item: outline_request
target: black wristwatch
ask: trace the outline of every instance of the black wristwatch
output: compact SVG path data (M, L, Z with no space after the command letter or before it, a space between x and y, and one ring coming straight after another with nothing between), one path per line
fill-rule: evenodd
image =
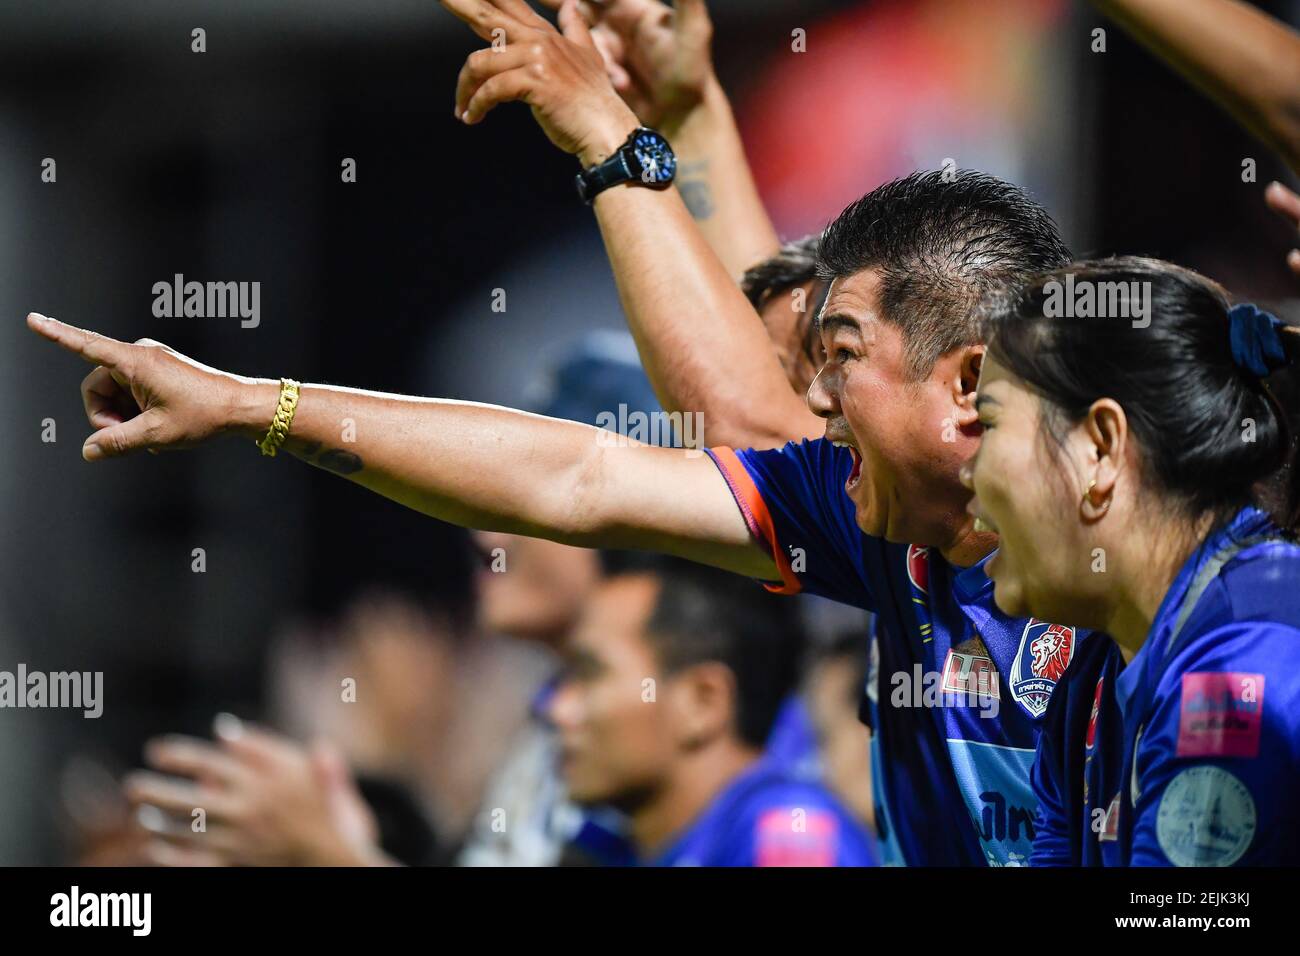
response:
M657 131L644 127L639 127L630 133L623 145L607 159L580 172L575 179L579 197L586 203L591 204L598 194L612 186L626 182L664 189L673 182L677 167L676 158L667 140Z

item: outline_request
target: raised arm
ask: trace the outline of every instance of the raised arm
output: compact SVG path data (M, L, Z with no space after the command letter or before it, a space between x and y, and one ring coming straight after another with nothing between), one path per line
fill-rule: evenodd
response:
M792 439L823 434L823 424L791 390L760 319L694 223L676 189L661 190L625 185L603 191L595 200L595 210L629 324L655 391L667 409L703 413L706 443L774 448ZM471 55L460 74L455 111L466 123L476 124L497 104L516 100L527 102L551 141L589 166L613 154L639 121L610 85L601 56L573 0L566 0L559 13L563 35L521 0L440 0L485 40L503 30L507 43L501 50L483 49Z
M1237 0L1095 0L1096 6L1233 115L1254 134L1280 153L1292 169L1300 173L1300 34L1251 5Z
M601 429L485 405L416 398L309 384L302 387L285 448L297 457L428 515L460 525L543 537L578 545L663 551L759 578L776 579L772 558L754 542L724 480L707 456L687 450L627 445ZM261 439L275 415L281 391L279 382L235 376L201 365L154 341L126 344L33 313L27 323L36 332L97 365L81 385L87 416L97 431L86 440L82 455L89 461L140 451L192 447L225 434Z
M712 26L704 0L678 0L673 6L656 0L609 0L578 5L591 27L592 36L603 57L612 84L643 124L658 129L670 140L679 159L677 187L702 234L733 279L779 250L779 238L757 192L728 99L714 71L710 49ZM543 0L547 6L558 9L560 0Z

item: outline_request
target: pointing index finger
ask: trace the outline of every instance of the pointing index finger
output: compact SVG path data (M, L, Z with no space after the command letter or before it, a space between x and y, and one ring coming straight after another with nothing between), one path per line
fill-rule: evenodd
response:
M92 363L120 369L125 362L132 346L92 331L83 330L37 313L31 313L26 317L29 328L48 339L81 356Z

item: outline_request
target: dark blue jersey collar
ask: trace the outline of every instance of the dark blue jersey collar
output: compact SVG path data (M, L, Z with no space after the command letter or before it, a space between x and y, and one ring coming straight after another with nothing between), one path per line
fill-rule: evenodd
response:
M1160 604L1147 637L1139 651L1115 682L1115 695L1122 712L1127 716L1133 693L1142 681L1145 671L1164 657L1171 634L1193 581L1207 562L1224 550L1249 539L1278 532L1276 526L1268 515L1256 508L1247 506L1239 511L1228 524L1211 533L1191 554L1179 571Z
M954 572L953 579L955 587L964 602L974 602L980 599L987 591L993 587L993 582L984 571L986 563L997 553L995 549L968 568L960 568L950 565Z

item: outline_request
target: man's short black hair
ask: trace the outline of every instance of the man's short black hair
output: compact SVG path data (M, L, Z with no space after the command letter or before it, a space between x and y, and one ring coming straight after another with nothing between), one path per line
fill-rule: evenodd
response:
M843 279L869 268L879 271L882 317L901 328L908 351L908 371L915 379L927 376L938 358L953 349L982 341L976 306L986 293L999 287L1018 286L1036 274L1067 264L1071 257L1051 216L1019 187L974 170L916 172L876 188L844 210L822 235L819 250L819 273L827 279Z
M813 283L812 296L806 304L800 323L799 339L802 352L815 367L822 365L819 353L819 334L815 324L815 313L824 299L828 281L819 275L818 252L821 235L811 234L802 238L784 243L776 254L749 268L741 278L741 289L755 309L760 313L773 298L798 287Z
M655 579L660 587L647 629L647 640L665 673L670 674L701 663L720 662L735 676L737 702L736 727L739 737L751 747L764 747L783 702L797 685L805 639L794 602L766 592L753 581L722 571L675 558L637 553L611 567L613 575L644 574Z
M741 289L757 312L761 311L770 299L778 295L818 279L818 250L820 235L811 234L800 239L785 242L776 254L750 267L741 278Z

